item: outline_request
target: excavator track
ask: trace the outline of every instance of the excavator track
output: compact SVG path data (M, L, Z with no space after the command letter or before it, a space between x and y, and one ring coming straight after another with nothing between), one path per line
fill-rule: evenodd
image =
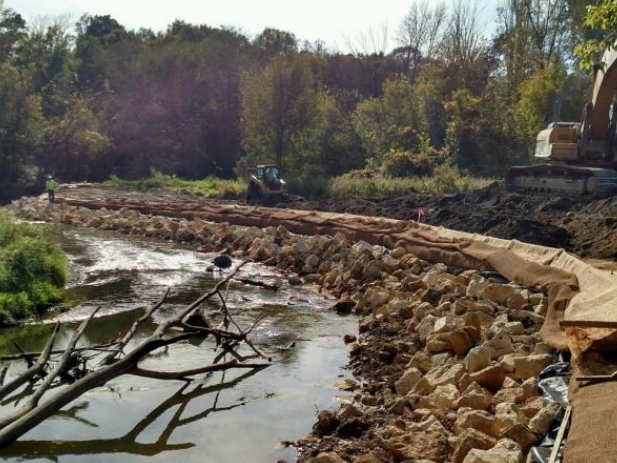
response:
M506 186L508 191L543 196L599 197L603 197L617 195L617 170L607 168L589 167L555 164L537 164L539 165L514 167L509 170L506 176Z

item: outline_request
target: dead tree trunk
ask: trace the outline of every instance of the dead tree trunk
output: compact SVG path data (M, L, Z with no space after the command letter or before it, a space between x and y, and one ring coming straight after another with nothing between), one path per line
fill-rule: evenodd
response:
M47 418L92 389L102 386L111 380L125 374L131 374L165 380L184 380L189 381L192 376L231 369L259 369L270 365L265 361L249 363L245 361L258 358L268 360L253 344L248 337L255 325L246 330L241 330L231 317L220 290L231 279L246 262L239 266L226 278L217 284L215 288L184 309L181 313L159 325L153 334L136 347L123 356L123 350L143 323L163 304L168 293L135 322L122 338L112 343L110 349L94 370L88 370L83 359L85 373L83 377L41 402L42 397L67 369L71 358L82 355L88 348L77 349L76 345L96 311L81 324L61 356L24 406L10 415L0 418L0 449L6 447ZM204 338L211 335L216 339L217 345L234 356L234 360L219 363L223 356L218 356L213 364L177 372L165 372L141 369L138 365L147 355L160 348L186 340ZM5 396L44 372L49 365L57 330L57 326L46 347L35 364L23 374L0 389L0 397ZM194 326L187 323L187 319L198 311L203 302L217 295L222 302L223 323L217 328L212 328L208 322L205 326ZM242 357L234 350L243 342L254 351L253 355ZM93 351L100 354L100 346L93 346ZM230 325L236 329L230 330Z

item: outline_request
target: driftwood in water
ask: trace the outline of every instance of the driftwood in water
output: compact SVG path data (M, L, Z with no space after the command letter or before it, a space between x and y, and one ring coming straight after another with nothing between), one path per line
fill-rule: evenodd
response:
M280 285L267 283L260 281L247 278L238 278L234 280L237 281L246 285L249 285L259 287L270 290L277 291L281 288L278 286Z
M102 386L111 380L125 374L129 374L164 380L181 380L190 381L191 377L202 374L233 369L260 369L269 365L264 361L248 362L248 360L259 359L268 360L247 337L259 321L260 317L249 329L243 330L235 323L228 310L220 289L236 275L242 264L212 290L198 299L175 316L159 325L152 335L128 352L123 351L141 326L164 303L169 291L141 317L135 321L125 335L102 348L99 344L91 349L75 347L85 330L98 311L94 311L88 319L83 321L58 359L53 363L51 358L58 329L56 326L44 350L39 354L36 362L32 362L27 371L0 388L0 398L6 397L23 385L43 378L41 383L35 387L25 404L14 412L0 418L0 448L4 448L46 419L90 390ZM139 367L139 362L156 350L185 340L203 339L211 335L223 351L211 364L191 369L173 372L148 370ZM204 302L216 296L220 297L223 320L215 329L204 317L205 323L195 326L188 323ZM78 371L73 377L75 382L44 399L45 393L57 386L65 375L70 375L72 371ZM235 351L242 343L248 346L255 352L249 356L242 356ZM226 354L232 354L233 360L222 362ZM90 366L95 360L99 361L94 367ZM28 353L21 354L28 360Z

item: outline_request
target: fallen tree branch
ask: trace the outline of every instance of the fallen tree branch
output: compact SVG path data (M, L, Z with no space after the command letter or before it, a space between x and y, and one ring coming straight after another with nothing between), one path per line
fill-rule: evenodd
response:
M32 380L43 371L50 357L57 334L59 330L59 324L56 324L52 333L44 349L40 354L36 363L30 366L30 368L24 373L0 388L0 399L2 399L10 394L26 383Z
M149 319L155 311L159 309L168 297L170 290L168 287L164 294L158 302L150 307L143 316L137 319L122 339L118 341L117 345L109 355L105 356L101 362L101 365L108 365L121 353L124 348L136 333L140 325Z
M246 285L249 285L271 290L276 291L280 290L280 286L275 284L271 284L247 278L238 278L235 280Z
M109 352L110 348L114 347L119 341L112 341L107 343L95 344L74 348L74 352L84 352L88 351ZM40 356L41 352L24 352L24 353L5 355L0 357L0 361L11 361L32 358L30 359ZM55 349L51 351L51 355L56 355L64 353L64 349Z
M96 369L89 371L86 364L88 360L80 354L85 348L80 351L76 345L98 309L93 312L90 317L81 324L53 368L21 408L10 415L0 418L0 448L6 447L44 420L87 392L125 374L129 374L158 379L189 381L193 376L232 369L249 369L255 371L267 367L268 363L246 363L247 359L257 357L266 358L246 336L254 329L255 324L248 330L243 330L235 323L222 298L222 309L225 319L239 330L214 329L204 317L205 326L194 326L186 322L201 306L204 302L220 293L220 289L232 279L247 262L243 262L222 281L175 316L160 324L152 334L131 350L123 355L123 351L139 329L165 301L169 291L141 317L137 320L120 339L109 344L112 349L90 349L96 355L106 353ZM217 339L217 347L222 347L225 353L230 353L235 359L226 362L218 363L224 356L218 356L212 364L176 372L153 371L139 367L139 362L158 349L186 340L207 338L210 334ZM21 385L26 383L48 366L58 328L57 325L44 351L40 354L39 359L27 372L14 380ZM72 384L61 389L46 400L42 400L46 392L54 388L75 362L81 362L84 374ZM252 356L242 356L233 349L244 343L258 355ZM22 351L21 356L28 361L28 354ZM12 382L3 387L8 387Z
M47 376L43 382L28 400L25 405L14 413L0 419L0 429L17 420L38 406L39 401L43 395L52 384L55 379L65 370L70 358L77 343L89 323L100 309L98 306L87 319L82 322L77 330L73 335L62 356L53 369ZM49 358L49 353L53 344L53 340L48 343L47 358Z
M186 380L190 377L213 372L231 369L258 369L268 367L269 363L241 363L236 360L232 360L224 363L209 365L204 367L173 372L169 372L157 371L139 368L136 369L131 372L132 375L156 379L167 380Z

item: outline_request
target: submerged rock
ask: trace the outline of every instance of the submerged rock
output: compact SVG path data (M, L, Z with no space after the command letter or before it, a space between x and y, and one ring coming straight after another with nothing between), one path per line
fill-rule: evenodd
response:
M225 255L217 255L213 260L213 264L217 267L222 269L226 269L231 267L232 264L232 260L229 256Z

